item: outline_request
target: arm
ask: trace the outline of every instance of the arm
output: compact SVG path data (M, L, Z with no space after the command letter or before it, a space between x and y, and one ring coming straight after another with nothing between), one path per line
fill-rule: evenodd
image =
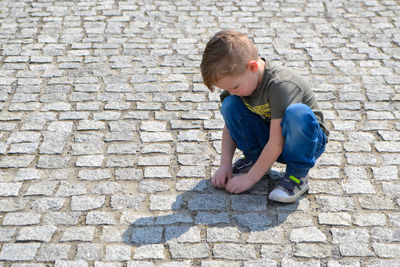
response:
M223 131L222 140L220 166L214 175L212 179L212 184L218 187L223 188L228 180L232 178L232 161L234 153L236 148L236 144L232 138L231 139L230 133L228 129L225 124Z
M270 134L270 138L259 157L255 164L248 173L250 177L255 180L255 183L259 181L263 176L272 166L276 161L282 152L284 143L284 139L282 135L282 131L281 124L282 119L272 119L271 121Z
M282 129L280 124L283 119L271 119L270 136L269 140L263 149L258 159L255 164L248 173L240 176L237 176L231 179L226 186L226 190L231 193L237 194L245 191L250 188L262 178L264 174L268 171L276 160L277 160L283 149L284 141L282 134Z

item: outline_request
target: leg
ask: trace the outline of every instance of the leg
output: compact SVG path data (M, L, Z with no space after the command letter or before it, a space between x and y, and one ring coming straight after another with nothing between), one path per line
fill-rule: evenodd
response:
M287 108L282 123L282 134L285 140L282 156L287 164L287 168L286 172L288 175L292 175L296 177L303 177L307 175L310 168L311 168L315 165L316 161L325 149L326 137L319 125L319 123L311 109L307 105L301 104L293 104Z
M224 99L221 109L221 113L232 138L236 143L237 147L243 152L245 156L255 162L258 158L262 150L269 139L269 124L256 114L252 112L245 106L240 97L231 95Z
M285 176L282 181L278 183L275 189L269 194L269 199L280 202L288 203L296 201L302 194L308 190L308 172L315 164L317 159L324 151L327 139L311 109L307 106L303 104L293 104L287 108L282 123L282 134L285 140L282 156L287 165Z

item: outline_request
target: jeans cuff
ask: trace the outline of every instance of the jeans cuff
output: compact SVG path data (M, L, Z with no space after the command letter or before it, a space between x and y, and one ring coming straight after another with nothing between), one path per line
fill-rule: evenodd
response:
M287 167L286 170L286 175L288 176L292 175L297 178L301 178L307 176L309 171L309 169L297 169L289 167Z

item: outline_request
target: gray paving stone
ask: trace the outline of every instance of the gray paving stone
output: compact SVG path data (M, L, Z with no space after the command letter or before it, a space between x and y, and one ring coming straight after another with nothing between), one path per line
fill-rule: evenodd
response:
M294 251L294 255L298 257L315 258L327 258L331 256L332 254L333 247L327 244L321 244L303 243L299 243L295 245Z
M27 198L8 198L6 199L0 199L0 211L5 212L9 212L20 211L24 209L29 201Z
M122 168L120 169L116 169L115 172L116 180L139 180L143 178L143 172L141 169L127 168Z
M94 181L103 180L111 178L111 171L107 169L95 169L93 170L83 170L79 171L78 176L79 179L81 180Z
M210 250L207 244L203 243L195 244L179 244L171 243L170 246L171 257L174 259L188 259L207 258L210 254Z
M54 266L61 267L75 266L80 267L87 267L89 263L83 260L74 261L62 260L56 260Z
M18 196L18 194L22 185L22 183L0 183L0 196Z
M103 206L105 202L105 200L104 196L72 196L71 201L71 210L75 211L79 211L90 210L99 208Z
M159 227L146 227L142 228L137 228L133 229L132 234L132 242L142 244L151 244L160 243L162 238L162 236L163 228Z
M11 241L11 240L14 236L16 232L16 228L15 228L4 227L0 229L0 242L7 242Z
M255 213L249 213L245 214L241 214L235 215L235 218L239 224L250 229L251 230L265 230L272 222L272 220L268 215Z
M150 196L150 205L149 209L152 210L179 210L181 207L182 201L182 197L175 195L154 195Z
M240 195L236 196L231 196L231 206L232 210L237 211L266 211L267 207L266 209L267 200L266 196L259 196L243 195Z
M131 249L129 245L111 245L106 247L106 251L105 258L107 261L115 261L120 262L128 260L130 260L131 256Z
M82 243L77 245L77 249L75 259L79 259L78 260L82 259L87 260L102 260L104 256L103 249L103 245L101 244L96 244L94 243L90 244L86 244Z
M3 157L0 161L0 168L27 168L32 163L35 158L35 156L26 155L23 155L19 156L11 156Z
M105 212L90 211L86 216L86 224L89 225L104 225L115 224L116 222L113 213Z
M147 261L128 261L127 263L127 267L137 267L141 266L146 267L153 267L155 266L153 262Z
M339 212L331 212L327 213L320 213L318 216L319 224L336 225L346 225L350 226L352 222L352 218L350 214L349 213Z
M93 194L106 195L112 194L123 193L125 189L125 187L120 185L119 183L113 182L100 182L93 188L92 192Z
M340 252L343 256L358 257L369 257L374 256L374 253L369 249L368 245L364 243L360 243L354 242L355 243L340 244L339 247Z
M15 213L8 213L4 216L2 225L32 225L39 224L41 216L40 214L29 212L31 213L23 212L17 212Z
M200 233L200 229L196 226L192 227L186 226L169 226L165 228L165 232L164 234L165 238L168 243L197 243L201 241Z
M320 266L320 260L314 260L300 261L295 259L291 259L291 258L286 257L282 259L281 266L284 267L293 267L297 266L306 267L315 267Z
M326 196L317 196L316 200L319 205L321 206L323 212L324 211L348 211L355 210L355 208L353 200L347 197Z
M55 226L47 225L49 226L41 226L27 227L21 228L16 237L16 241L33 241L46 242L50 242L57 229Z
M82 195L87 193L87 188L85 184L83 183L75 183L61 182L56 194L57 197L64 197L78 195Z
M200 194L202 195L197 195L191 200L189 200L188 205L189 210L193 211L214 210L225 210L226 206L226 196L222 195Z
M49 196L53 195L55 189L58 183L59 182L53 181L45 181L41 182L35 183L30 186L29 187L24 195L27 196L40 195L45 196Z
M37 243L25 243L23 244L5 244L2 249L0 253L0 258L1 260L10 261L28 261L33 260L36 254L38 249L41 245Z
M200 224L211 225L221 223L230 223L231 221L229 217L228 213L223 212L215 213L217 214L206 212L198 212L196 218L195 217L195 222L196 224Z
M79 212L47 212L43 217L43 223L47 225L77 225L79 220L79 217L83 214Z
M250 245L242 245L230 243L225 243L227 244L215 244L213 250L214 257L216 258L232 260L247 260L256 259L256 251L254 247Z
M67 165L71 158L69 157L65 157L49 155L42 155L44 156L40 156L37 165L35 166L39 168L50 169L56 169L63 168L67 167Z
M104 156L102 155L97 155L93 156L91 155L89 156L81 156L77 158L76 162L76 166L79 167L102 167Z
M207 241L210 242L240 242L240 231L237 229L233 227L229 227L219 228L215 227L213 228L208 228L207 231Z
M293 229L290 234L290 240L297 243L300 242L326 242L327 239L325 234L324 234L316 227L305 227L307 228L303 228Z
M137 195L133 196L129 195L121 195L117 194L111 196L111 206L114 210L118 210L129 209L138 210L142 208L144 204L143 202L145 197L144 195Z
M87 241L91 242L93 240L95 228L91 226L84 226L80 227L74 227L66 228L63 233L60 240L61 242L76 241Z
M71 245L67 244L43 244L41 247L39 252L37 256L37 260L40 261L55 261L59 260L68 259L69 252L71 248Z
M163 182L156 181L150 180L145 180L140 182L138 190L142 193L153 193L167 191L170 189L170 186Z

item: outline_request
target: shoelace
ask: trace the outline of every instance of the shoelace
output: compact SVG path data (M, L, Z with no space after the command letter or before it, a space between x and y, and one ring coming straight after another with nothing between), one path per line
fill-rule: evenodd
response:
M293 189L297 186L301 185L302 183L302 181L293 176L287 177L289 176L286 176L277 184L288 190L293 191Z
M243 157L239 159L235 165L236 165L235 168L239 170L244 168L247 167L252 164L252 161L250 161L245 157Z
M289 178L285 176L278 184L278 185L283 187L284 188L289 190L293 190L297 184L292 180Z

